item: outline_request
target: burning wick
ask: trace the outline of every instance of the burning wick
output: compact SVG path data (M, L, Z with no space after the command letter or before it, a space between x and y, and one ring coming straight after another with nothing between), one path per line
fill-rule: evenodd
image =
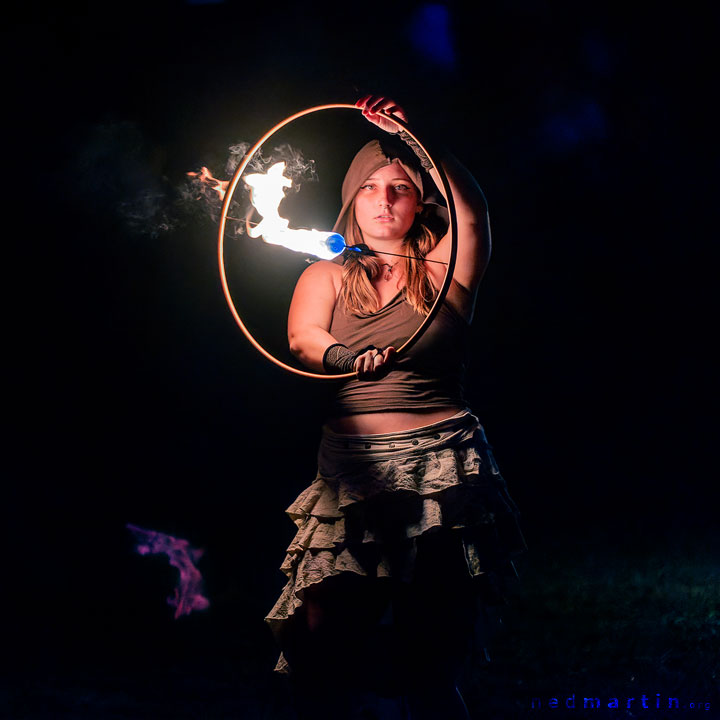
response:
M202 575L194 565L205 552L201 549L192 548L187 540L173 537L157 531L143 529L128 523L126 526L133 534L138 542L135 549L141 555L165 553L171 565L179 570L180 577L178 585L174 590L174 595L167 598L168 605L176 608L174 616L176 620L182 615L188 615L194 610L206 609L209 605L209 600L202 595L203 586Z
M342 253L346 247L344 238L337 233L327 232L310 229L290 229L288 220L281 217L278 212L280 202L285 198L285 188L292 187L292 180L284 176L285 162L279 162L271 166L266 173L256 173L245 176L244 180L251 190L251 202L263 219L254 227L249 227L248 234L254 238L261 237L267 243L282 246L294 251L310 254L322 259L330 260Z

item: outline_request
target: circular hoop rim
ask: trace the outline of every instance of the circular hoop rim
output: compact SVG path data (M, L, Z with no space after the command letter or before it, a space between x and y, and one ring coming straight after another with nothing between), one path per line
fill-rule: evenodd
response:
M299 118L320 111L334 109L350 109L362 111L357 105L342 103L315 106L295 113L277 124L263 135L248 151L235 172L226 190L220 218L218 234L218 259L221 282L224 294L232 315L240 329L253 346L267 359L283 369L300 376L323 380L334 380L349 379L357 376L356 372L329 375L302 370L291 366L275 357L257 341L242 320L235 306L229 288L225 269L224 252L225 229L228 210L236 187L249 162L266 141L282 128ZM435 163L426 148L405 124L381 111L380 115L408 133L426 154L440 177L448 207L449 221L449 228L451 235L451 251L443 284L429 312L412 335L397 350L396 355L408 349L420 338L439 311L452 281L457 252L457 221L454 201L446 175L441 165Z

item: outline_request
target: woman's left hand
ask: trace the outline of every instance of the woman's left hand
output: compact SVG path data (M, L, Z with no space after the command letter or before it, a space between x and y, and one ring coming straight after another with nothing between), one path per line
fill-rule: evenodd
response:
M358 375L358 379L366 381L371 380L379 380L386 376L392 369L396 351L394 347L390 346L382 350L378 348L374 348L358 355L354 363L354 369Z
M382 110L388 115L396 117L407 125L407 117L403 109L392 100L381 96L367 95L356 102L356 106L363 109L363 114L368 120L388 133L395 133L399 132L401 128L393 122L378 114Z

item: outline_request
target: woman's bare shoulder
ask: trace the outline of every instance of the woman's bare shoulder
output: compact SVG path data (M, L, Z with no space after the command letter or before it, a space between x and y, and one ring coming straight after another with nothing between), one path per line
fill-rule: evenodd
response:
M326 260L318 260L307 267L303 272L301 278L305 281L311 281L314 283L331 282L335 290L336 294L339 293L342 283L342 266L334 262Z

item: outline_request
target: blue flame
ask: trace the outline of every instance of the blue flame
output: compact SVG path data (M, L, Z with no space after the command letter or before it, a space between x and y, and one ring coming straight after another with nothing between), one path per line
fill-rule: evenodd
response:
M329 250L334 253L339 254L345 250L346 246L343 236L337 233L333 233L326 238L325 242Z

